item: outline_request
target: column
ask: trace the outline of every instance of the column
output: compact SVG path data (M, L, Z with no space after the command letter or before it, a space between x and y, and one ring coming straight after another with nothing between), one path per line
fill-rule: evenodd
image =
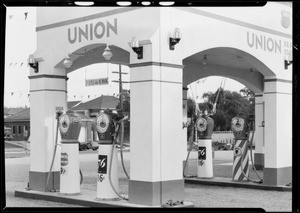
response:
M187 124L187 112L188 108L187 101L187 93L188 89L187 87L183 87L182 90L182 98L183 96L182 103L182 108L183 118L182 122L185 124ZM182 153L183 165L184 165L186 160L187 154L187 150L188 146L187 141L188 141L187 134L187 127L186 127L182 129Z
M184 187L182 159L182 72L183 66L179 65L154 62L145 62L130 65L131 99L131 118L130 127L131 131L130 138L131 148L130 171L129 194L129 202L132 203L152 206L161 205L171 200L174 202L184 200Z
M265 157L264 180L264 184L269 185L284 185L290 183L292 180L292 82L287 80L273 79L267 79L265 82L264 101L265 99Z
M67 106L66 102L67 98L66 79L66 75L40 74L36 74L29 77L30 81L30 129L31 133L30 148L30 160L29 183L29 188L33 190L42 191L47 191L46 183L52 160L54 150L57 121L55 117L56 113L56 107L62 107L65 111ZM58 146L56 151L56 155L51 175L50 184L50 189L59 189L60 163L60 150ZM60 140L60 135L58 132L58 140Z
M258 170L262 170L264 167L264 124L265 120L264 115L264 105L263 94L255 94L255 128L254 135L253 144L255 144L254 163L255 168Z

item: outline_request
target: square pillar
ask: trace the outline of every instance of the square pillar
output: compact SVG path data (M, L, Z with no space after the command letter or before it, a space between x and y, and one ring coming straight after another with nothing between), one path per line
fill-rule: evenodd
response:
M52 160L55 142L55 138L57 122L56 117L56 107L62 107L65 111L67 106L66 102L67 98L66 81L66 76L62 75L40 74L29 76L30 82L30 127L31 131L30 150L30 160L29 183L29 188L33 190L42 191L47 191L46 183ZM55 159L50 178L50 184L49 188L54 189L59 189L60 167L60 149L57 147ZM58 141L60 141L60 135L58 132Z
M265 118L264 113L264 105L263 94L255 94L255 128L254 135L253 144L255 144L254 163L255 168L258 170L262 170L264 167L264 134L265 136L264 127Z
M264 180L264 184L269 185L284 185L292 182L292 177L292 83L291 81L276 79L267 79L265 82L264 98L265 102L265 157Z
M182 90L182 97L183 95L182 103L182 107L183 119L182 121L186 126L187 122L187 112L188 108L187 101L188 100L187 95L188 88L187 87L183 87ZM188 140L187 135L187 127L184 127L182 130L182 153L183 163L185 163L187 155L187 151L188 143L187 145Z
M182 71L183 67L180 65L167 64L154 62L145 62L143 63L130 65L131 99L131 118L130 127L131 131L130 138L131 148L130 171L129 194L129 202L132 203L153 206L161 205L167 203L170 199L174 202L184 200L184 187L182 157Z

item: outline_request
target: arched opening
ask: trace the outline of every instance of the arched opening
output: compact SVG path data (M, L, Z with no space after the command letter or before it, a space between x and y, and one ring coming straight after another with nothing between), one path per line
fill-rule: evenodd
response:
M73 52L68 54L73 64L67 69L64 64L65 57L54 67L59 68L65 67L67 79L66 88L68 92L66 98L67 106L67 110L72 110L78 115L80 115L82 120L82 125L79 137L79 150L84 150L91 149L96 150L98 147L98 139L97 132L92 127L93 119L103 110L109 109L115 111L120 110L120 99L125 100L130 91L129 78L129 67L127 66L129 63L129 52L126 51L114 45L109 45L112 56L108 61L102 56L107 44L92 44L78 49ZM129 136L129 124L125 124L125 141L128 142ZM122 85L120 88L120 75L122 75L121 83ZM121 98L121 91L123 92Z
M260 95L264 92L264 78L276 77L273 71L272 71L257 58L243 51L237 49L225 47L218 47L205 50L190 56L183 60L184 67L183 76L183 87L187 89L186 100L188 100L189 94L193 94L190 84L195 84L203 82L203 80L213 76L218 76L222 78L231 79L236 81L243 85L251 91L252 91L252 101L256 99L255 94ZM256 126L260 125L260 120L264 121L264 108L256 106L254 101L252 104L253 111L252 120L257 122ZM218 138L213 136L213 142L220 142L225 143L233 141L233 134L229 133L229 137ZM256 141L260 141L260 150L264 139L263 127L258 130L260 134L254 135L254 145ZM220 81L210 82L211 84L215 84L215 89L212 91L207 91L204 85L201 86L202 92L211 92L216 96L217 89L220 87ZM234 91L240 96L239 91L237 91L227 83L225 90ZM223 125L223 131L228 129L228 125ZM194 91L193 97L189 96L193 99L198 98ZM255 117L255 112L258 112L259 118ZM188 118L188 113L184 111L184 115ZM197 105L200 102L199 99ZM221 128L221 125L217 126ZM229 96L230 92L228 92Z
M252 91L256 93L262 93L264 89L264 77L274 77L275 73L271 70L259 60L253 56L243 51L237 49L225 47L219 47L217 48L213 48L202 51L188 57L183 60L184 67L183 78L183 85L185 86L194 81L198 79L210 76L222 76L231 78L243 84Z

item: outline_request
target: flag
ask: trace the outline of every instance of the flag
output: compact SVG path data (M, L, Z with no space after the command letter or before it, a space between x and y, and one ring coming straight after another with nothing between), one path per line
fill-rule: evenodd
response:
M24 13L25 17L25 21L27 18L28 12L26 12Z
M14 92L11 92L11 96L13 96Z
M23 64L23 61L20 66L20 68Z

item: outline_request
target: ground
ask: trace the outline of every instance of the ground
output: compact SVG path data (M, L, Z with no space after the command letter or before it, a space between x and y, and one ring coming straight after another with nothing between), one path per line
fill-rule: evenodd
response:
M273 211L280 212L285 211L290 212L292 209L292 192L284 191L276 191L228 187L192 184L185 183L185 200L193 203L195 207L208 208L261 208L267 211ZM82 207L80 206L61 203L20 198L14 196L14 191L26 188L28 182L28 178L30 165L29 151L26 151L19 148L6 148L5 168L6 188L6 207ZM80 167L84 177L81 189L85 189L95 191L96 198L97 174L97 151L88 150L80 152ZM214 176L221 177L230 176L232 170L231 159L227 153L231 151L217 151L218 153L214 162ZM128 194L128 181L119 161L119 186L121 194ZM124 152L125 168L130 172L129 163L130 152ZM195 166L194 160L189 160L189 166L188 171L191 171L191 167ZM251 177L255 178L254 172L251 172ZM120 155L118 157L120 162Z

